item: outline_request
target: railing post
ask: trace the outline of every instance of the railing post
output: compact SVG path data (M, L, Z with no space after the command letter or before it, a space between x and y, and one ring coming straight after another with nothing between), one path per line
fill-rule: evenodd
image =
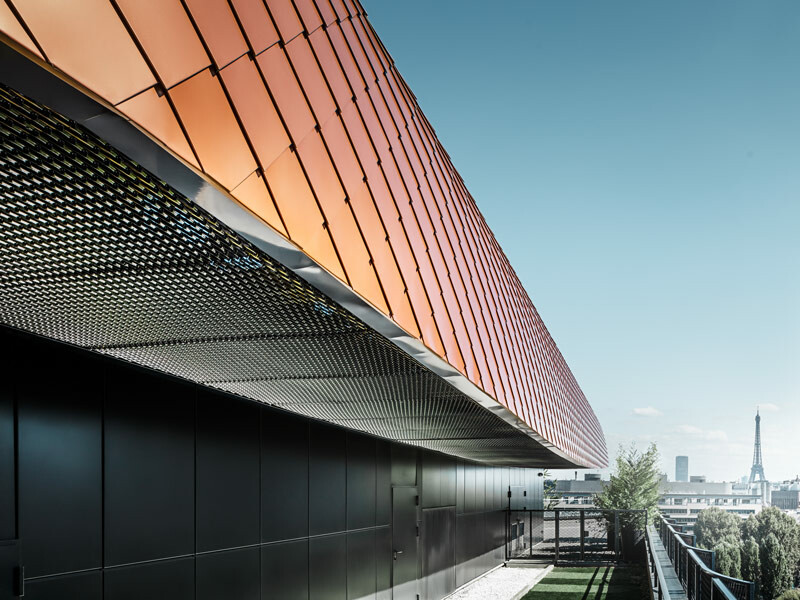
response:
M694 586L693 597L697 599L701 598L702 582L702 571L696 561L693 561L695 574L694 582Z
M619 556L620 552L619 545L621 533L620 530L619 511L615 511L614 516L615 521L614 534L614 538L615 558L618 563L619 561Z
M528 531L529 538L529 556L532 560L533 557L532 555L533 541L533 529L532 522L533 510L529 510L529 533Z
M580 513L580 558L582 562L584 559L584 553L585 549L584 544L584 537L585 530L584 532L585 522L585 510L581 508Z
M555 508L554 513L555 537L555 559L554 563L557 567L559 559L560 540L559 517L559 510Z

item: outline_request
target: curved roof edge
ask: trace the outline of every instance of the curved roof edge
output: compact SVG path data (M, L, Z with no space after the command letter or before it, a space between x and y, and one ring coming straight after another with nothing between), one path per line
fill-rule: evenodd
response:
M480 405L539 443L569 464L585 467L601 467L606 465L607 455L602 430L587 402L583 399L589 414L568 415L582 423L585 436L583 452L570 452L554 444L502 403L489 395L460 371L414 336L405 331L401 326L289 240L247 209L226 190L209 176L190 165L175 152L95 93L42 60L36 53L4 36L9 51L17 57L6 56L0 71L4 81L81 123L171 185L216 217L356 315L400 348ZM24 68L9 68L10 63ZM68 88L76 93L64 93Z

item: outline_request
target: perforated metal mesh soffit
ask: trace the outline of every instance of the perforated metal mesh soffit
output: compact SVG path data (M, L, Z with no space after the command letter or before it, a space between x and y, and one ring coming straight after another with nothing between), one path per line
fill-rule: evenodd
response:
M297 413L391 439L399 440L463 457L500 464L558 465L563 461L541 445L481 407L416 362L349 313L156 178L81 127L3 86L0 100L0 323L91 349Z

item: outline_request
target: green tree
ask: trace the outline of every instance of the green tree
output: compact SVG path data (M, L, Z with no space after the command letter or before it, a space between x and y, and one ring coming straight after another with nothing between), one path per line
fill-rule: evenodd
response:
M695 526L694 531L697 537L697 542L700 547L711 549L722 541L725 537L731 537L735 540L739 540L742 520L738 516L715 507L711 507L703 510L699 513Z
M659 496L658 488L660 472L658 468L659 462L659 455L655 444L651 444L645 452L641 452L633 445L627 448L620 446L616 461L615 473L611 475L609 483L595 499L595 503L599 508L609 510L619 509L623 510L646 509L651 518L655 515ZM645 522L641 519L635 519L637 526L643 526Z
M769 533L761 546L761 593L763 598L768 599L775 598L791 587L791 570L786 551L777 537L774 533Z
M560 496L556 490L556 483L551 477L551 472L547 469L542 470L542 476L544 480L543 486L544 508L546 510L552 510L556 508L560 500Z
M744 580L756 582L759 581L761 576L760 561L760 548L754 537L749 537L743 542L741 550L741 575Z
M716 570L725 575L736 578L741 578L741 543L738 538L738 531L736 536L728 535L717 542L713 547L716 557Z
M760 560L762 570L766 568L765 559L765 543L770 534L774 535L778 540L778 544L784 552L786 562L790 575L790 582L796 581L800 567L800 526L792 517L775 507L769 507L750 517L744 523L742 529L742 539L754 538L760 549ZM764 596L773 599L777 593L772 596Z
M789 589L782 593L776 600L800 600L800 589Z

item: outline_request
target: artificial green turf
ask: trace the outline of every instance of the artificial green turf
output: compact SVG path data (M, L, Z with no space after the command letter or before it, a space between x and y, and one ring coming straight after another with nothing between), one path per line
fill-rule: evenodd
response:
M642 596L641 574L635 569L610 567L556 567L522 599L525 600L640 600Z

